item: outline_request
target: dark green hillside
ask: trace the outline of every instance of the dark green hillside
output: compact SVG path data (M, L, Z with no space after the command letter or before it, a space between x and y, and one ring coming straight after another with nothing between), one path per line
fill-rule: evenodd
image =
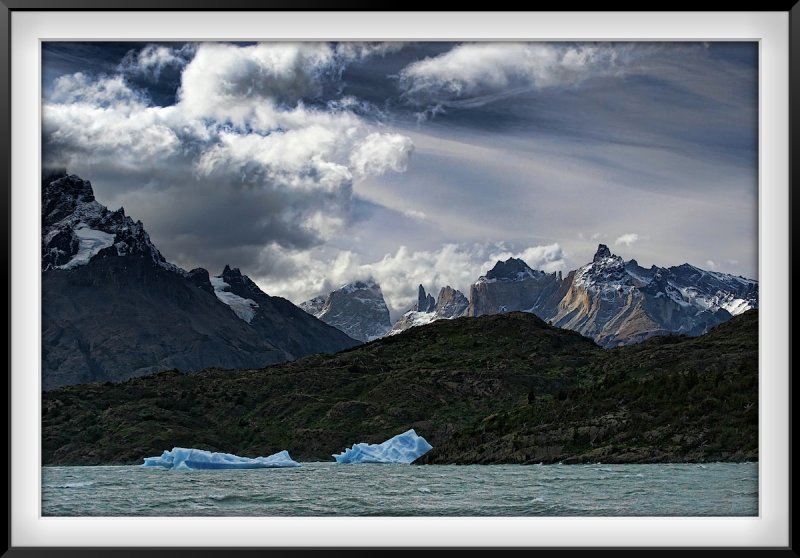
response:
M582 383L557 393L538 396L528 404L504 410L483 419L456 434L423 458L424 463L480 463L597 462L741 461L758 460L758 311L750 311L700 337L668 337L654 338L644 343L608 351L606 358L600 359L581 371Z
M517 313L440 321L331 356L316 356L259 370L210 370L188 375L168 372L118 383L74 385L43 393L43 452L45 464L137 463L174 446L187 446L251 456L266 455L286 448L297 460L331 460L330 455L357 441L379 442L412 426L435 447L422 461L443 462L660 461L757 459L757 312L751 311L736 318L700 338L661 338L621 349L605 350L574 332L551 327L531 314Z

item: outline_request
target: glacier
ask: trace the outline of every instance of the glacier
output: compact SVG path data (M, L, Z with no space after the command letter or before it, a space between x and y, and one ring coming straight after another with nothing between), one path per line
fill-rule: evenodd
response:
M115 235L113 234L90 228L88 225L82 224L74 230L79 242L78 252L67 263L57 267L60 269L71 269L86 264L97 254L104 249L110 247L114 244Z
M209 279L213 287L215 294L219 300L230 307L239 318L250 324L256 313L256 309L259 305L252 299L246 299L230 292L230 285L221 277L210 277Z
M409 464L432 449L432 447L424 438L417 435L414 429L410 429L379 444L358 443L339 454L332 454L337 463L344 464L371 463L400 463Z
M167 469L184 470L207 469L242 469L300 467L299 463L291 459L287 450L265 457L248 458L226 453L211 452L204 450L175 447L170 451L165 450L161 456L144 458L144 462L140 467L162 467Z

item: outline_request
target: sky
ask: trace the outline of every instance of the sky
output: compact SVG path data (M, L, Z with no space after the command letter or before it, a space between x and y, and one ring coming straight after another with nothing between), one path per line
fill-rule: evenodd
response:
M707 269L758 279L758 47L756 42L516 43L109 43L44 42L42 48L42 165L62 168L92 182L97 200L111 209L122 208L143 225L166 259L184 268L204 267L217 276L227 263L251 277L266 292L299 303L353 280L371 277L380 283L394 320L415 301L419 283L435 294L447 284L464 292L498 260L518 256L535 269L567 272L590 261L599 243L643 266L689 263Z

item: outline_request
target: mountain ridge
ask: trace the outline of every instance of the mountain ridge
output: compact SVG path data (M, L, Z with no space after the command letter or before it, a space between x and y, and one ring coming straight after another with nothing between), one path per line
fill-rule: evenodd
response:
M61 385L91 381L115 381L174 368L189 371L215 366L235 367L262 366L318 352L333 352L356 345L358 341L304 313L286 300L264 294L248 277L238 274L236 289L246 289L247 299L213 285L214 278L203 268L186 271L166 261L152 242L140 221L134 221L121 210L111 211L96 201L90 182L62 171L44 174L42 186L42 384L44 390ZM250 321L242 318L246 304L237 306L239 313L219 295L231 302L255 298ZM233 271L226 267L222 274L232 280Z

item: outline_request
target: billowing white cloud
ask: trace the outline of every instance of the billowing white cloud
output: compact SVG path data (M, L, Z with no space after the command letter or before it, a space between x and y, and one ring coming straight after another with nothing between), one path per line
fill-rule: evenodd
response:
M404 172L413 149L413 143L410 138L399 134L381 133L371 133L355 148L350 158L351 167L361 176L378 176L390 171L399 172Z
M180 145L178 135L170 124L170 109L147 106L145 96L129 87L122 77L104 77L94 80L82 73L59 77L55 82L50 100L43 105L43 133L46 145L45 163L70 168L79 160L94 159L108 159L125 168L154 164L174 154Z
M78 73L60 76L54 82L48 104L75 105L81 105L107 108L112 106L114 110L129 111L135 109L142 109L147 103L146 95L131 88L122 76L100 76L98 79L78 71Z
M159 78L164 69L170 67L179 68L185 65L193 55L196 47L191 42L177 47L171 47L163 45L147 45L138 51L132 50L125 56L119 65L119 71L125 74L138 74L155 80Z
M418 105L479 105L497 98L530 90L561 86L574 86L589 78L619 72L631 51L630 47L599 44L570 45L555 43L471 43L457 46L443 54L415 62L403 69L399 77L399 83L409 101Z
M411 45L399 55L345 72L346 65L395 52L404 45L379 43L298 43L253 45L203 44L184 51L153 45L133 52L119 75L91 76L90 69L108 67L79 60L72 66L84 70L43 85L43 156L46 164L62 166L93 181L100 202L141 219L167 258L187 268L203 265L216 274L224 262L241 268L271 292L298 302L352 280L372 275L384 285L389 303L400 309L415 299L418 283L433 291L448 283L464 291L498 259L519 256L532 267L549 271L572 269L590 260L598 242L632 246L638 261L666 265L714 258L720 269L752 276L757 266L757 188L755 139L757 72L731 55L709 57L695 45L537 44ZM412 111L446 117L413 128ZM636 240L608 228L608 223L626 223L624 231L649 231ZM407 126L414 143L413 164L409 164L412 144L386 123ZM644 78L632 80L602 79L620 72ZM564 254L550 244L557 238L572 258L566 266ZM722 202L727 219L709 220ZM507 240L507 245L482 244L487 238ZM397 72L414 55L418 61ZM522 250L526 243L549 245ZM504 102L480 109L496 98Z
M380 56L402 47L401 43L347 43L301 42L297 43L264 43L248 46L239 46L221 43L203 43L198 46L193 58L182 74L179 96L182 105L189 114L214 118L221 122L229 122L237 126L250 126L255 118L261 128L280 125L272 121L270 107L296 106L307 100L320 96L326 81L337 79L346 65L373 56Z
M402 42L354 42L341 42L336 44L336 55L346 62L359 61L372 57L377 56L382 57L400 50L407 44Z
M195 55L184 67L176 105L165 107L155 106L147 96L131 87L123 75L94 77L79 73L62 77L55 81L52 94L43 104L44 153L46 166L64 167L73 172L91 168L89 179L114 175L114 169L124 170L129 199L137 190L150 191L164 203L194 195L205 197L203 204L183 203L171 226L171 235L228 246L235 242L254 247L275 242L281 246L305 249L325 242L350 224L354 180L390 172L404 172L414 147L407 137L385 131L353 111L351 102L312 107L301 100L321 90L323 81L349 60L380 54L385 48L365 43L342 49L323 42L295 43L268 43L249 46L205 43L187 50ZM172 63L188 51L176 52L165 47L149 46L130 58L129 67L156 69ZM210 207L239 212L240 219L208 219Z
M180 102L187 114L199 117L210 117L222 122L229 121L238 126L246 126L254 116L259 107L265 104L269 106L284 104L296 105L301 99L320 95L325 74L333 70L336 63L335 52L329 43L310 42L306 43L265 43L244 47L219 43L204 43L198 46L195 56L183 72L179 94Z
M617 238L614 242L615 245L622 245L630 247L632 245L636 242L642 238L638 234L634 233L625 233Z

